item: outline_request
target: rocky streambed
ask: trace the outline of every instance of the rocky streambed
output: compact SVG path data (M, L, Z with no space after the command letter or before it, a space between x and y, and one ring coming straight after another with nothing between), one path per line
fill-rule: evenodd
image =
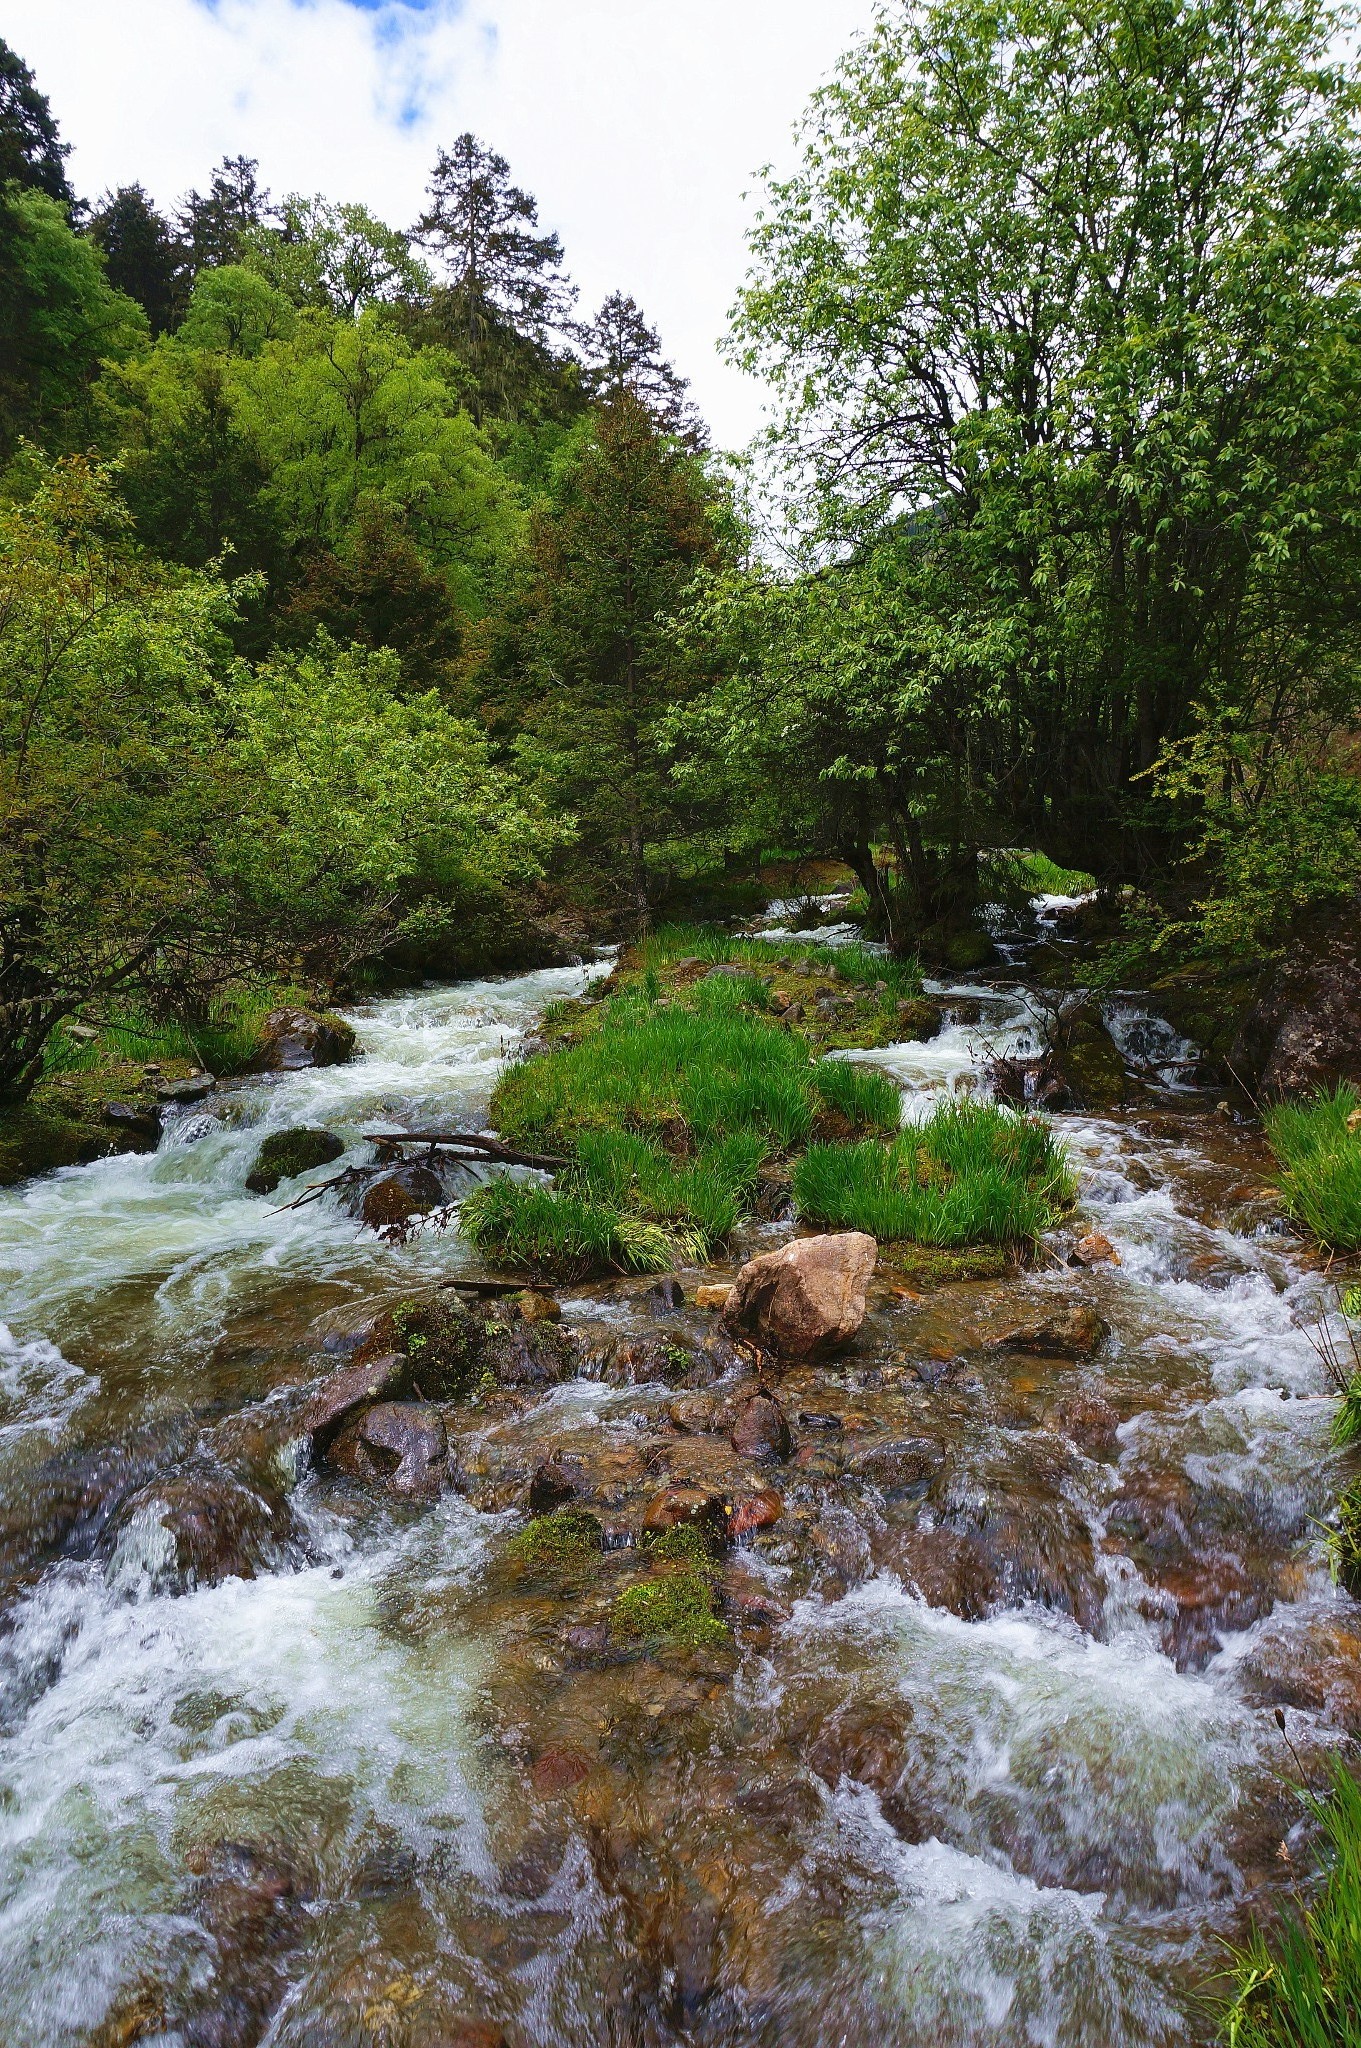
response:
M855 1344L834 1360L759 1372L700 1292L794 1234L787 1220L751 1225L727 1267L559 1290L556 1305L451 1287L472 1265L455 1232L386 1242L329 1198L294 1210L245 1186L263 1136L302 1125L335 1131L358 1160L365 1129L478 1128L499 1066L544 1006L595 971L564 969L378 1003L354 1015L360 1059L222 1090L150 1154L64 1170L0 1197L0 2041L17 2044L391 2044L583 2048L588 2044L1034 2044L1089 2048L1212 2038L1201 1994L1223 1937L1270 1908L1309 1860L1276 1709L1306 1770L1361 1725L1361 1609L1329 1583L1318 1527L1339 1485L1323 1372L1307 1334L1327 1290L1275 1218L1259 1142L1193 1094L1146 1092L1115 1116L1058 1120L1082 1176L1081 1215L1028 1274L926 1286L880 1262ZM937 1038L873 1052L915 1104L1033 1033L1023 993L983 982L941 993L952 1018ZM700 1532L702 1551L654 1541L676 1527ZM1127 1016L1147 1069L1160 1038Z

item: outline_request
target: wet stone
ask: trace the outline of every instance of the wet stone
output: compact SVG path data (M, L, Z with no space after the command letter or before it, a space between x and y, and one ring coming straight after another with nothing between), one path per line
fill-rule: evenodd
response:
M363 1407L404 1387L407 1381L408 1361L402 1354L392 1352L333 1374L307 1405L300 1419L301 1430L312 1439L315 1449L324 1451L338 1431Z
M444 1423L438 1412L426 1405L381 1401L363 1411L340 1432L327 1451L328 1461L358 1478L381 1482L389 1492L403 1498L434 1499L441 1492L448 1470L448 1442Z
M913 1437L892 1440L869 1446L851 1457L846 1468L848 1477L865 1481L892 1496L924 1493L945 1463L945 1453L938 1443L929 1438Z
M1009 1326L991 1340L990 1349L1009 1348L1047 1357L1078 1357L1092 1354L1108 1333L1108 1327L1097 1311L1084 1303L1056 1310L1047 1315L1025 1320Z
M730 1434L733 1447L742 1457L761 1460L783 1460L789 1458L793 1445L790 1430L781 1407L772 1396L760 1393L749 1397L738 1406Z

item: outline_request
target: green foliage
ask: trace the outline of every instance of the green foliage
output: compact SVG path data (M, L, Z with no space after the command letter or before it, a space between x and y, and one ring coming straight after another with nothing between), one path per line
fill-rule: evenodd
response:
M1061 1147L1046 1123L985 1103L943 1103L922 1124L909 1126L888 1145L866 1140L853 1145L811 1146L794 1168L794 1195L799 1214L807 1221L867 1231L884 1242L907 1240L929 1246L954 1247L980 1242L1020 1247L1034 1242L1072 1201L1075 1184Z
M0 187L0 459L11 454L21 434L61 449L81 446L88 437L91 388L105 360L126 358L145 346L149 329L139 305L109 285L97 249L71 229L65 206L41 190Z
M1334 1581L1341 1583L1354 1598L1361 1598L1361 1480L1353 1480L1343 1490L1338 1499L1335 1510L1335 1525L1327 1531L1326 1545L1330 1568Z
M731 1632L715 1611L715 1594L711 1574L686 1561L658 1576L629 1587L616 1598L610 1610L610 1630L617 1639L641 1641L649 1647L703 1648L724 1646L731 1641Z
M1345 1252L1361 1247L1361 1132L1348 1128L1348 1121L1361 1107L1361 1097L1345 1083L1331 1092L1321 1091L1304 1103L1282 1103L1266 1111L1264 1122L1268 1140L1282 1168L1279 1185L1286 1210L1328 1248Z
M627 1130L583 1131L576 1140L575 1157L562 1182L600 1205L629 1211L678 1231L702 1256L729 1237L756 1186L757 1174L766 1150L764 1139L755 1132L739 1130L712 1139L692 1158L674 1159L657 1141Z
M1103 878L1164 876L1189 851L1197 865L1175 887L1212 904L1226 891L1236 922L1273 922L1273 903L1253 909L1249 868L1282 900L1357 872L1354 821L1334 848L1325 821L1344 791L1316 786L1312 823L1294 814L1294 796L1314 771L1343 773L1329 746L1356 722L1361 355L1356 345L1358 86L1337 45L1337 16L1316 0L1103 0L1077 11L1037 0L893 0L811 103L800 168L768 185L734 337L739 362L773 382L779 412L767 445L809 573L793 580L758 567L708 592L704 628L724 644L726 677L687 723L689 764L770 821L777 807L851 862L885 932L899 944L922 922L968 914L982 846L1044 845ZM1219 755L1180 776L1178 750L1208 734ZM874 865L874 844L892 849L892 871Z
M1269 1938L1258 1928L1232 1956L1237 1992L1220 2025L1227 2048L1355 2048L1361 2041L1361 1789L1341 1758L1330 1759L1331 1791L1325 1798L1305 1797L1305 1805L1322 1830L1326 1857L1323 1893L1303 1911L1288 1912Z
M834 948L800 940L770 941L731 935L709 925L663 925L644 941L641 956L645 962L673 962L692 957L714 964L744 964L760 975L779 975L778 960L790 957L799 971L816 976L834 972L838 978L856 986L875 988L882 982L891 1001L916 999L922 992L921 968L915 959L891 956L859 943Z
M901 1094L897 1085L883 1072L843 1060L822 1060L814 1066L812 1079L824 1103L844 1116L851 1124L865 1129L887 1133L897 1132L901 1122Z

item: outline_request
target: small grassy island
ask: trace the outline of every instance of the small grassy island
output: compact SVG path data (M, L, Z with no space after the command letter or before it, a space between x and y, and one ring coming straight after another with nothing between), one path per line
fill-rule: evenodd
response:
M924 1001L915 964L888 961L866 948L805 948L779 955L772 945L679 928L626 953L603 990L592 998L557 1005L543 1022L547 1045L507 1070L492 1099L492 1119L509 1140L566 1158L553 1187L499 1177L463 1202L461 1230L487 1256L566 1279L612 1268L643 1271L706 1261L755 1208L764 1185L791 1189L795 1214L812 1224L867 1230L885 1243L946 1253L976 1246L1023 1254L1073 1201L1074 1183L1061 1149L1045 1122L968 1098L944 1101L920 1123L901 1129L899 1089L882 1070L828 1056L830 1050L926 1035L939 1018Z

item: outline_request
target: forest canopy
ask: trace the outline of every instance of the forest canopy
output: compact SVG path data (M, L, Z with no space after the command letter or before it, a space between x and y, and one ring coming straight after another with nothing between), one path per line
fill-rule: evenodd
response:
M416 220L389 224L355 195L271 194L253 158L229 156L172 206L138 183L80 198L48 100L18 54L0 45L0 1090L30 1088L57 1023L124 990L183 1015L243 977L349 993L394 972L475 966L493 928L541 949L632 933L776 850L849 862L873 933L928 958L979 921L1002 857L1027 847L1092 875L1155 949L1271 960L1303 914L1354 896L1361 848L1357 763L1361 350L1357 308L1361 111L1344 15L1308 0L1098 0L1079 16L1046 0L891 0L808 108L792 173L767 177L728 347L770 391L769 428L739 463L718 453L646 314L623 287L583 308L560 237L490 143L466 133L439 147Z

